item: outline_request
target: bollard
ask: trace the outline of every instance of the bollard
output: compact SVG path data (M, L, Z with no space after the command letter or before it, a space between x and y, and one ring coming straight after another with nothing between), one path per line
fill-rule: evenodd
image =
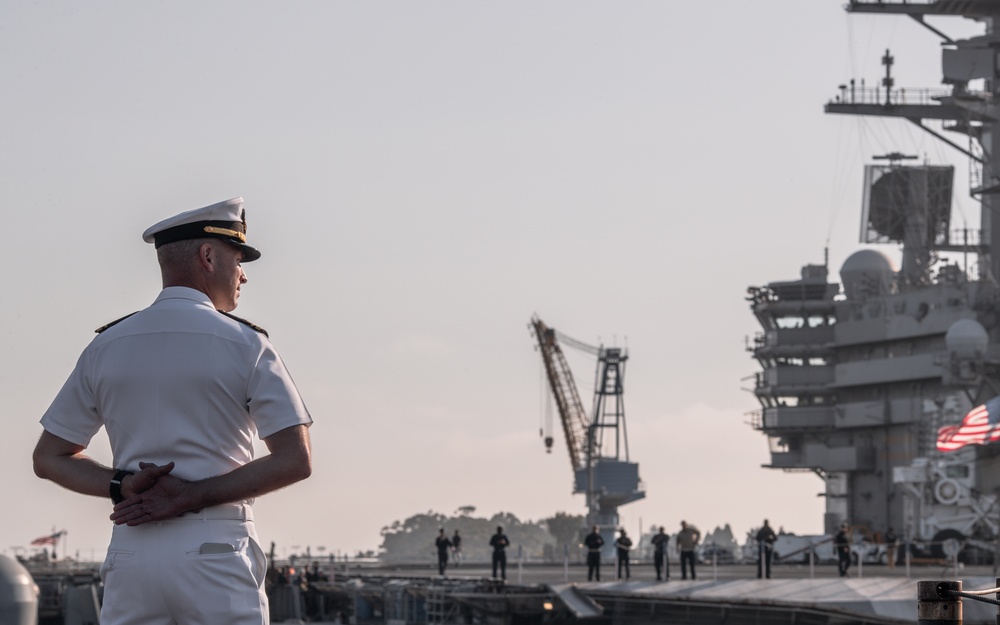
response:
M947 590L962 591L962 581L919 581L917 592L917 625L962 625L962 610L961 597L948 595Z

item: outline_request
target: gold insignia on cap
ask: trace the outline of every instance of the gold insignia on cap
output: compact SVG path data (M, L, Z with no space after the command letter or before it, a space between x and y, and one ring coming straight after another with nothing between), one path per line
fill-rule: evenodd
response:
M204 226L204 232L214 234L219 234L232 237L237 239L242 243L246 243L246 237L244 233L235 230L209 226Z

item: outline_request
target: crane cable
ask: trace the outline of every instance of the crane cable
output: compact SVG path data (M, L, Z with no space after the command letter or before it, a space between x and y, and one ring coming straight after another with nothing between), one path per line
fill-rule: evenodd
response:
M555 331L556 337L560 343L566 344L567 346L595 355L600 355L602 348L593 346L568 336L558 331Z

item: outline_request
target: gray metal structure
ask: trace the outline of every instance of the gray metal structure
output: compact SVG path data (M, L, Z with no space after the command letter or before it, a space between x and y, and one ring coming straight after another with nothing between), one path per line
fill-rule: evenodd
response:
M615 533L619 524L618 507L645 497L637 463L629 461L624 402L624 374L628 355L625 349L591 346L559 333L534 316L530 324L545 366L546 374L560 417L574 475L574 493L586 494L588 525L598 525L605 542L604 556L612 557ZM589 417L583 407L571 372L562 350L561 343L597 357L592 411ZM549 450L554 442L551 433L542 432Z
M1000 240L1000 219L992 215L1000 193L1000 108L997 104L1000 93L1000 2L989 0L906 2L851 0L847 12L909 16L942 39L944 91L897 89L891 71L894 60L888 49L882 60L886 73L879 87L859 89L853 79L824 107L827 113L899 118L911 122L966 155L970 161L970 191L981 204L981 231L953 230L950 225L952 167L905 164L909 157L896 153L875 158L886 161L866 167L860 242L902 245L902 266L898 269L876 248L861 249L849 257L840 269L840 283L830 280L828 264L804 266L799 279L748 288L749 305L763 329L748 348L761 366L753 391L761 404L751 423L769 438L773 469L813 471L825 481L825 531L832 534L842 521L883 532L890 526L939 555L941 541L955 538L985 545L996 538L1000 487L1000 445L976 445L945 454L936 450L938 428L959 423L970 408L1000 394L1000 254L991 254L991 242ZM984 23L985 35L956 41L925 21L926 16L967 17ZM962 261L945 261L941 252L960 252Z

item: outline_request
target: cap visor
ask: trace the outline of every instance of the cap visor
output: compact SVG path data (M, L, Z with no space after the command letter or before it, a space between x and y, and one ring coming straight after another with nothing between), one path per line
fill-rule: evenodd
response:
M257 260L261 257L261 252L255 248L245 244L233 243L240 248L243 253L242 262L251 262Z

